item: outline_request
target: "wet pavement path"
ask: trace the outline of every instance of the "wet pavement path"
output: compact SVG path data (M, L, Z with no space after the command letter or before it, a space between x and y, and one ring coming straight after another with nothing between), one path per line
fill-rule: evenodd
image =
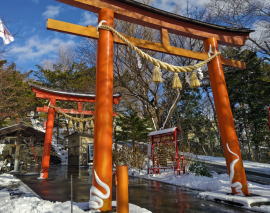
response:
M129 202L150 210L154 213L195 213L199 212L216 213L231 213L250 212L246 210L200 199L196 197L197 191L192 191L175 186L154 181L129 177ZM75 169L76 168L69 169L64 166L51 166L49 173L49 180L38 180L37 176L17 176L43 199L54 201L65 201L70 200L70 176L72 173L73 181L73 190L74 192L73 197L75 202L85 202L89 200L89 191L91 183L91 175L89 176L89 172L87 168ZM115 190L113 187L113 200L115 200Z

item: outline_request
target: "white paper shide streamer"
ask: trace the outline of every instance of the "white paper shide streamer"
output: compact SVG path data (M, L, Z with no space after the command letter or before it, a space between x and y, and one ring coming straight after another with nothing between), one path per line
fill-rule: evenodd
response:
M110 195L110 189L108 185L100 180L95 170L94 171L94 175L95 179L99 186L103 188L106 192L105 194L103 193L98 189L94 186L92 185L90 189L90 193L89 208L94 210L98 210L99 209L103 206L104 202L103 201L104 199L108 199Z
M186 72L185 73L185 79L188 84L189 86L190 84L190 74Z
M11 34L7 28L4 24L2 20L0 18L0 38L4 39L3 40L3 42L6 46L7 45L10 43L14 41L14 38Z
M140 70L142 67L142 62L140 57L136 52L137 65Z
M199 80L202 80L204 76L203 75L202 68L201 67L197 69L197 72Z
M235 172L235 168L234 168L236 163L239 161L239 156L235 153L230 150L228 143L226 145L229 152L233 155L237 157L237 159L233 160L230 165L230 179L231 187L234 187L236 191L237 192L241 194L242 194L242 184L239 182L235 182L233 183L234 174Z

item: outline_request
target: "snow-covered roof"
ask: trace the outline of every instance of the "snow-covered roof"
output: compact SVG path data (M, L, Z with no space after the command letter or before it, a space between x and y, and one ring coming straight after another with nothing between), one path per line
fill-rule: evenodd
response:
M177 128L178 127L174 127L172 128L164 129L156 131L151 132L147 135L150 136L158 135L162 134L174 132Z

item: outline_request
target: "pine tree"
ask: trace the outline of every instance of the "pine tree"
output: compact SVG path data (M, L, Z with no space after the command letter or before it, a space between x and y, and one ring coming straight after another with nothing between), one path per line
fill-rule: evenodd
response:
M269 96L270 92L270 65L262 61L262 59L257 57L256 53L246 50L238 54L236 54L235 50L229 50L230 54L239 55L239 59L246 62L246 70L239 70L231 68L227 68L226 75L227 84L232 108L234 114L238 135L239 133L239 139L242 145L242 149L245 148L248 154L247 157L253 160L262 160L262 156L260 156L260 147L269 147L269 130L267 124L268 107L270 104L270 100Z
M0 127L21 121L27 121L26 117L28 112L35 109L36 102L34 98L34 94L32 93L30 88L28 84L28 77L29 73L23 74L16 70L16 64L7 65L7 61L0 61Z
M133 148L134 148L136 143L139 142L145 142L149 139L147 139L147 135L150 130L149 127L149 123L148 119L139 117L137 113L133 111L130 110L124 114L120 114L116 119L115 123L116 123L115 137L115 141L117 142L122 141L128 142L129 140L131 143Z

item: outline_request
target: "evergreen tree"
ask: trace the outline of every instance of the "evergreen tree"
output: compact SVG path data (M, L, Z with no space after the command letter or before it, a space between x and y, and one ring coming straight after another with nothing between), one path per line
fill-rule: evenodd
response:
M263 59L257 57L255 52L246 50L238 54L237 50L233 49L229 49L227 53L235 55L238 55L239 59L246 62L246 70L239 70L231 68L227 68L226 75L227 84L232 108L234 114L237 130L239 134L239 139L242 145L242 148L247 151L247 157L253 160L262 160L260 154L260 147L270 147L269 141L269 130L267 125L268 107L270 104L270 100L269 96L270 92L270 65L262 61Z
M21 121L26 121L27 113L32 110L35 110L36 102L34 98L34 94L32 93L30 88L28 84L29 78L28 80L29 73L23 74L16 70L16 65L12 64L8 65L7 62L2 60L0 63L0 127Z
M76 92L80 92L89 93L94 91L95 85L95 68L90 68L84 64L77 63L73 62L68 68L61 64L54 64L52 69L48 69L44 68L41 66L37 66L38 70L36 71L35 72L35 76L39 82L40 82L45 86L52 88L58 88L62 90L64 90Z
M136 142L145 142L149 139L147 139L147 135L150 130L149 127L149 123L148 119L139 117L137 113L133 111L130 110L124 114L120 114L120 115L116 117L115 122L116 127L115 136L115 142L124 141L126 142L131 141L133 148L135 147Z

